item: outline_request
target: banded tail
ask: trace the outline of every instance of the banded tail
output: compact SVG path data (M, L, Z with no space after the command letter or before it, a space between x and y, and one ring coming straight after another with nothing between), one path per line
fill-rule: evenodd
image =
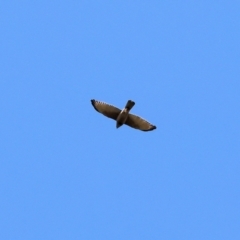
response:
M125 110L126 108L129 112L131 109L135 104L135 102L130 100L129 99L125 107Z

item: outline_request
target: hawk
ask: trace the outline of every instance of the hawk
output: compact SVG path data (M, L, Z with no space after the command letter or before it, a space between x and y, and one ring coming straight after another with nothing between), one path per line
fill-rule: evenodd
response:
M150 131L156 129L156 126L155 126L138 116L129 113L132 108L135 104L135 102L134 101L128 100L125 107L121 110L118 108L109 104L99 101L92 99L91 102L96 111L112 119L116 120L116 128L118 128L125 124L133 128L138 129L144 131Z

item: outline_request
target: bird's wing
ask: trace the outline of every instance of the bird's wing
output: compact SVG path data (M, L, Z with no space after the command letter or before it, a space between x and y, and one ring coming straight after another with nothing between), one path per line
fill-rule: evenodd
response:
M155 126L138 116L131 114L129 114L127 119L125 123L127 125L133 128L138 129L144 131L150 131L156 129L156 126Z
M91 102L96 111L100 112L101 113L107 117L111 118L115 120L116 120L118 116L121 111L121 110L113 106L103 102L92 99Z

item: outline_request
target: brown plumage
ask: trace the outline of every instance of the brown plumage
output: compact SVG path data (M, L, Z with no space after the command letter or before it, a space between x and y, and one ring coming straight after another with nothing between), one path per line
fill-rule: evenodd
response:
M106 103L92 99L91 102L96 111L100 112L101 113L105 116L110 118L116 120L116 127L118 128L124 124L125 124L133 128L138 129L144 131L150 131L156 129L156 126L152 124L138 116L129 113L132 108L135 104L135 102L130 100L126 103L125 107L121 110L118 108Z

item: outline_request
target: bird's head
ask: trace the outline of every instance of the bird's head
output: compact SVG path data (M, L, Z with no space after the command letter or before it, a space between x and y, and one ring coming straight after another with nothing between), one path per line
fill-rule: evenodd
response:
M118 122L116 124L116 128L118 128L122 126L122 124Z

